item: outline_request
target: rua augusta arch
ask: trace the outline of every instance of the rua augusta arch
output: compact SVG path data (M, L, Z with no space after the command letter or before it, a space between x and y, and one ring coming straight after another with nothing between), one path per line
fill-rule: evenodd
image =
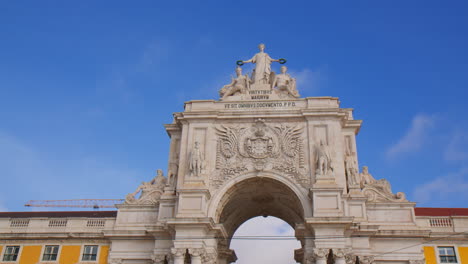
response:
M220 89L220 100L199 100L186 102L184 112L175 113L173 122L165 126L171 139L167 179L159 175L151 183L143 183L137 191L128 195L125 203L118 206L118 213L114 228L105 232L112 242L111 260L151 260L155 263L230 263L236 260L235 252L229 248L232 235L242 223L255 216L274 216L284 220L295 229L295 233L302 246L294 252L297 263L317 263L334 262L338 264L376 262L400 263L410 261L421 262L424 257L420 247L390 254L377 254L396 244L400 246L417 244L428 232L417 226L414 211L415 203L408 202L403 193L394 194L388 181L374 179L366 167L360 173L355 139L362 122L353 118L352 109L340 108L338 98L318 97L300 98L294 78L288 74L285 66L281 66L281 73L275 74L270 68L274 62L285 63L286 59L273 59L264 52L265 46L259 45L260 51L250 60L237 62L236 78ZM245 63L257 63L253 73L243 75L241 67ZM135 242L135 237L146 238ZM140 189L142 194L137 198Z
M0 261L24 263L91 264L201 264L222 264L236 262L236 253L230 247L234 232L242 223L255 216L275 216L285 221L293 228L301 246L294 251L295 261L304 264L419 264L468 263L468 208L418 208L400 192L393 192L389 180L373 178L367 166L359 167L356 137L362 122L353 118L353 109L341 108L337 97L300 97L295 77L287 73L286 60L273 58L265 52L265 45L259 45L259 52L247 60L239 60L232 81L220 88L218 100L194 100L185 103L184 111L174 114L173 122L164 126L170 138L168 171L158 170L154 178L129 191L123 203L116 205L118 211L0 212ZM246 63L255 63L253 72L244 74L241 66Z

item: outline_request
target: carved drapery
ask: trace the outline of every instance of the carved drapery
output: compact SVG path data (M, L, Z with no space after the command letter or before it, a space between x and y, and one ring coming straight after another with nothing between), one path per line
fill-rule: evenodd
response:
M229 179L246 172L251 171L258 171L271 170L279 172L283 174L304 186L309 184L305 162L304 145L302 135L303 127L296 125L289 126L282 124L267 124L263 119L259 119L251 126L226 126L222 125L216 128L218 137L216 161L216 173L213 174L211 181L213 186L217 188Z

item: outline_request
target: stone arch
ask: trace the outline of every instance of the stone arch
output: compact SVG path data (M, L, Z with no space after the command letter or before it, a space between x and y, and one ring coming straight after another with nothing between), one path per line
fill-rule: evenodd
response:
M215 222L223 225L229 238L230 238L241 224L250 219L257 216L273 216L281 219L288 223L292 228L296 228L296 225L304 223L304 218L311 216L311 203L306 190L296 183L285 177L274 172L260 172L258 173L251 173L239 176L227 182L214 196L210 204L208 214L213 218Z

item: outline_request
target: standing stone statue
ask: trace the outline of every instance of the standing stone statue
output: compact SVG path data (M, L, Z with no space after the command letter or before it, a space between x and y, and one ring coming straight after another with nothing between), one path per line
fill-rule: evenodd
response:
M321 139L319 144L315 144L315 154L316 170L316 174L319 175L326 176L324 175L329 175L329 173L333 171L332 161L330 152L328 146L324 144L323 139L322 141Z
M258 48L259 48L260 52L254 55L251 59L246 61L242 61L242 63L254 63L255 65L254 73L252 75L253 83L268 84L270 84L271 67L271 63L274 62L279 62L279 60L277 59L272 59L268 54L264 52L265 46L264 44L259 44Z
M346 174L348 182L348 187L352 187L357 186L358 189L360 185L360 183L359 174L356 161L353 155L348 153L347 153L345 157L345 166Z
M271 86L272 89L276 87L280 93L281 92L282 92L290 95L298 99L299 95L299 94L296 88L296 80L286 73L287 71L287 67L285 66L281 66L280 71L281 73L275 76Z
M242 75L242 68L238 67L236 69L236 73L237 77L232 79L231 83L224 86L223 86L219 92L221 99L222 100L229 96L237 94L237 93L242 94L247 94L247 90L249 89L250 79L247 75Z
M201 175L203 168L204 159L203 154L199 148L199 142L195 140L194 146L191 153L189 168L191 173L193 176L197 176Z

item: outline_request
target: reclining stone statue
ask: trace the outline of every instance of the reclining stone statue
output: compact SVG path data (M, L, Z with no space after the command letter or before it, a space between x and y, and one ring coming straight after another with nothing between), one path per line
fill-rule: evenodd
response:
M148 182L144 182L137 188L135 192L128 194L125 199L126 204L159 204L159 199L163 192L164 187L166 184L166 179L163 174L162 170L158 169L157 174L152 180ZM136 198L136 195L141 192L139 198Z
M382 179L376 180L368 171L368 167L364 165L360 174L362 191L365 196L368 197L368 200L373 202L380 201L385 201L400 202L407 201L404 193L400 192L393 194L390 184L386 179Z
M249 75L242 75L242 68L238 67L236 69L236 73L237 77L232 79L231 83L224 86L223 86L219 92L221 99L222 100L230 96L238 94L247 94L247 92L249 88L250 80L248 76Z

